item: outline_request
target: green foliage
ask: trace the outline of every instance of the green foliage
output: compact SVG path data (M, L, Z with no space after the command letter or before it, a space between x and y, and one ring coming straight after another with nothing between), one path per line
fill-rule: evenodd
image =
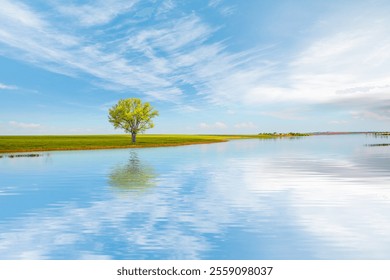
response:
M127 133L131 133L133 137L132 139L135 143L135 135L143 132L146 130L154 127L152 120L155 116L158 116L158 111L154 110L152 106L148 102L142 103L140 99L136 98L129 98L127 99L122 99L115 105L109 110L109 120L113 125L115 129L119 128L124 130Z
M138 157L137 153L131 151L130 158L127 164L123 165L117 166L113 169L109 176L109 185L119 190L129 191L134 190L141 190L152 187L156 186L154 179L156 178L156 174L151 166L149 166L142 162Z
M390 136L390 132L375 132L372 134L377 135L379 135Z

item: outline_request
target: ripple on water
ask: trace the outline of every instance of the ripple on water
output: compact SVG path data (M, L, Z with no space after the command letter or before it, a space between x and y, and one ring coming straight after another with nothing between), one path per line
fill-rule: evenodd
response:
M307 137L302 139L269 141L246 140L215 144L169 148L147 149L52 152L50 156L2 158L0 162L0 203L1 207L0 238L0 258L11 259L195 259L388 259L390 255L390 192L388 185L390 177L390 151L385 145L367 146L365 144L382 144L383 139L354 136Z

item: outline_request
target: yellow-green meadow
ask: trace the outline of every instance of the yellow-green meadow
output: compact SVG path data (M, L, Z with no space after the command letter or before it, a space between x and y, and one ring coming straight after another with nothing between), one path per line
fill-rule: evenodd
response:
M234 139L263 138L271 138L276 137L271 135L186 135L180 134L142 135L137 136L137 142L133 144L131 141L131 135L73 135L51 136L0 136L0 153L19 152L45 151L66 150L78 150L101 149L124 148L138 148L155 147L174 146L196 144L202 144L222 142Z

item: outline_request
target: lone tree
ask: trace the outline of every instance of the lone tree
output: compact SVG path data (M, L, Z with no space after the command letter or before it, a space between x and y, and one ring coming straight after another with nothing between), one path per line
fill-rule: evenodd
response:
M136 135L143 132L147 129L155 127L152 121L152 117L158 116L158 111L153 109L153 108L148 102L142 103L140 99L136 98L120 99L117 104L112 107L109 111L109 120L113 125L115 129L119 128L123 129L127 133L131 133L132 137L132 142L135 143L136 141Z

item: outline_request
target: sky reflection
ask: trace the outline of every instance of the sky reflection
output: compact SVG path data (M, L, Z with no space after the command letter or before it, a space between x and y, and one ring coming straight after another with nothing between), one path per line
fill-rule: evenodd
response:
M52 153L52 161L45 162L41 172L27 173L23 176L15 175L26 170L22 164L21 171L8 159L0 159L0 194L13 193L16 198L30 197L33 193L35 202L28 207L13 210L11 202L17 207L18 199L10 201L8 195L0 195L0 205L9 205L0 222L0 258L5 259L390 259L390 191L388 184L390 177L390 153L388 147L366 147L365 143L373 141L363 137L338 138L334 136L288 141L234 141L227 143L160 149L97 151L62 153ZM58 177L59 171L68 168L69 172ZM27 191L33 181L36 189Z

